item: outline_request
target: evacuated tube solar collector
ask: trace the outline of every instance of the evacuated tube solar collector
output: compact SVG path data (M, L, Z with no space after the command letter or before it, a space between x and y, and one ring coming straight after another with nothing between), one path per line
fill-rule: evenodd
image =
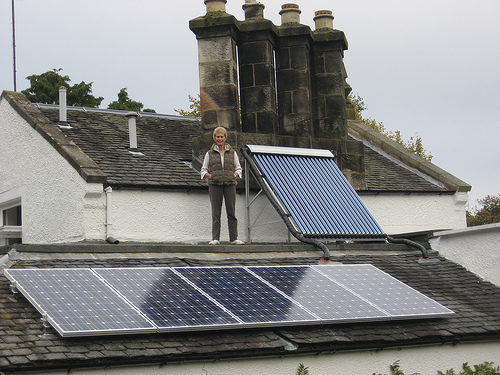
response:
M330 257L319 239L348 240L378 240L385 241L387 236L365 206L358 195L337 166L334 153L328 150L254 145L248 145L241 150L251 170L266 194L280 214L294 236L301 241L315 244L323 249L326 258Z

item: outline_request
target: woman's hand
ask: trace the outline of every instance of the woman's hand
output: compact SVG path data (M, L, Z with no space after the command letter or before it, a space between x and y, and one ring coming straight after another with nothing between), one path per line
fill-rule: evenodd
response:
M205 178L209 180L212 179L212 174L208 173L206 173L205 176Z

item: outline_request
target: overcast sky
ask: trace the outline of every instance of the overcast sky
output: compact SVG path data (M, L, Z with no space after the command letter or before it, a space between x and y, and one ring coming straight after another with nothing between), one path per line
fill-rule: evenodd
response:
M344 31L350 46L345 53L345 63L353 93L359 94L368 106L363 115L383 122L387 130L401 130L404 140L418 134L423 140L424 146L433 156L434 163L473 186L469 202L473 207L481 197L500 194L500 67L500 0L302 0L296 2L302 11L301 22L314 28L313 18L315 10L333 10L335 28ZM105 97L101 109L116 99L120 89L127 86L130 97L161 113L174 114L174 108L189 109L188 95L196 95L199 91L196 38L187 25L189 20L205 14L204 0L15 0L15 10L17 69L17 90L21 91L29 86L27 76L58 68L71 78L71 83L93 82L93 95ZM12 25L11 0L0 0L0 90L13 90ZM263 0L265 17L279 25L281 5L289 1ZM242 7L244 0L228 0L226 11L240 20L245 19Z

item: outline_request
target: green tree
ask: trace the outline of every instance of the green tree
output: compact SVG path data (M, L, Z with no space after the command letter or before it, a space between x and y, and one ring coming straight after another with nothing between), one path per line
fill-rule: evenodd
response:
M473 226L496 223L500 223L500 194L497 196L491 196L489 195L482 199L479 199L478 202L481 206L479 208L475 207L470 211L467 211L467 224L469 227Z
M447 370L444 374L442 371L438 371L438 375L500 375L500 366L494 367L494 362L485 362L478 365L473 365L474 369L466 363L463 364L463 371L456 373L453 369Z
M367 107L363 99L358 95L349 94L349 99L355 108L355 119L363 122L409 150L429 161L431 161L433 156L423 147L423 143L421 137L416 134L415 137L411 137L407 142L403 140L400 130L390 131L386 129L383 123L370 118L363 118L361 113L368 108Z
M194 117L198 118L201 117L201 107L200 96L199 94L197 98L190 95L188 95L190 104L189 108L190 110L189 111L181 109L174 109L175 112L182 116Z
M20 92L27 97L26 98L32 102L52 104L59 104L59 89L62 85L67 88L67 104L72 106L97 107L102 103L103 97L96 97L92 95L92 83L86 83L83 81L78 84L70 86L69 84L70 80L69 76L60 74L62 68L54 69L38 75L35 74L27 77L30 82L30 87Z
M118 100L112 102L108 105L108 109L127 110L141 112L144 106L142 102L135 101L129 98L127 88L122 88L118 94ZM149 112L156 113L154 109L144 109L143 112Z

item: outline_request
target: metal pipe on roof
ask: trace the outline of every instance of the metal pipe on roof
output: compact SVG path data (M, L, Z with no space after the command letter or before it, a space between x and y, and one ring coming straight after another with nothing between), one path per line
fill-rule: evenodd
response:
M62 86L59 89L59 120L62 124L67 122L67 91L66 87Z
M128 119L129 135L130 151L137 151L137 134L136 119L139 115L135 112L127 112L125 115Z
M420 250L422 254L421 258L420 259L424 260L428 260L429 258L427 249L422 245L416 242L407 239L401 238L394 238L390 236L387 236L387 241L390 243L400 243L405 244L409 246L414 247Z

